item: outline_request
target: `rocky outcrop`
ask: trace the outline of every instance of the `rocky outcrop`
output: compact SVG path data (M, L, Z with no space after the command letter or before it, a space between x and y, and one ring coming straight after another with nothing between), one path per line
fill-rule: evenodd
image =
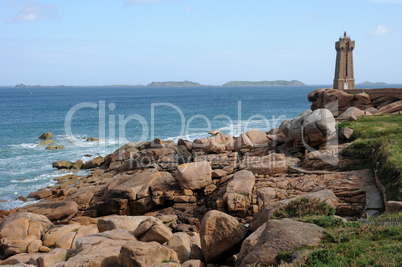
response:
M0 225L0 244L1 252L0 254L8 256L26 252L37 252L42 244L42 235L53 225L48 218L42 215L28 212L18 212L7 217Z
M97 226L100 232L110 231L116 229L123 229L131 231L129 232L134 232L137 228L139 225L148 220L154 218L150 216L129 216L113 215L112 215L104 217L98 219Z
M339 120L349 120L349 118L353 116L353 117L366 116L370 116L372 115L371 112L361 110L355 107L350 107L340 115L336 118Z
M45 215L49 220L55 221L53 220L59 220L71 218L78 212L78 206L76 202L72 201L45 201L25 206L19 210Z
M136 239L129 231L118 229L117 230L107 231L102 233L85 236L76 240L76 248L65 262L59 262L56 266L119 266L118 259L121 247L128 242Z
M228 184L226 188L226 192L223 198L228 208L229 212L244 211L248 209L251 203L252 195L253 188L255 183L255 178L252 172L245 170L243 170L236 173L233 178Z
M39 144L39 146L46 146L52 144L56 143L54 142L56 141L49 139L48 139L41 141Z
M94 137L90 137L86 139L87 142L91 142L100 141L100 139Z
M241 250L237 257L236 266L243 267L253 264L258 264L265 266L277 265L280 263L275 259L279 252L290 252L295 250L298 248L307 246L312 247L319 245L322 237L324 236L324 229L314 224L304 223L287 219L282 220L271 220L261 226L254 232L242 243Z
M325 143L333 137L336 131L335 126L335 120L331 112L327 109L318 109L313 111L305 111L296 118L290 121L286 121L282 123L279 129L285 136L285 146L289 152L294 152L303 151L306 149L316 148Z
M104 162L105 161L103 157L99 156L100 157L97 157L89 161L84 164L83 164L81 168L84 169L90 169L95 168L101 166Z
M324 108L328 109L333 113L334 117L337 117L346 111L349 107L354 107L360 110L370 112L374 114L385 114L398 112L402 110L401 99L390 94L385 89L385 93L379 93L379 89L372 89L378 92L371 94L369 89L365 92L361 92L353 95L342 90L332 89L319 89L311 92L308 96L308 100L312 102L311 109L314 110Z
M234 253L245 237L246 231L244 227L234 218L224 213L217 211L209 211L204 217L201 223L200 231L201 243L201 248L207 263L224 261L228 257Z
M402 110L402 100L398 100L400 101L396 101L383 106L376 111L373 112L373 114L378 115L387 114L400 113Z
M164 225L159 219L151 217L142 222L135 230L133 233L136 236L138 240L146 242L150 242L155 241L161 244L163 244L172 238L173 236L171 229Z
M148 242L134 241L130 241L122 246L118 258L118 262L121 266L125 267L138 266L150 266L151 264L158 263L169 262L177 260L177 256L175 252L166 247L163 246L156 242Z
M212 169L210 164L206 161L199 161L197 162L180 165L176 173L177 180L179 181L181 188L186 189L194 190L203 188L212 182Z
M43 133L39 138L40 139L46 140L47 139L52 139L53 137L52 133L50 132L45 132L47 133Z

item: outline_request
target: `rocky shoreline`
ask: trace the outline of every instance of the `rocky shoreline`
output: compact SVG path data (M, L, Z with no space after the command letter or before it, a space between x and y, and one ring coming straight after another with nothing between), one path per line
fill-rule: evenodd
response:
M313 102L312 109L266 133L258 130L251 130L236 137L225 135L218 131L210 131L210 137L191 141L179 139L177 143L158 139L148 142L126 144L111 154L84 162L80 160L73 162L63 161L53 163L53 167L63 170L89 169L92 173L82 177L72 173L56 178L57 184L32 193L28 197L42 200L35 204L0 212L0 249L1 265L64 266L198 266L224 266L277 265L282 263L278 253L293 251L300 247L317 247L325 234L324 229L316 225L295 220L299 211L338 216L344 220L375 216L384 211L384 204L371 170L340 171L355 160L340 155L354 132L350 128L337 132L334 114L328 105L336 98L340 104L339 120L353 120L358 116L387 111L399 113L401 100L375 106L369 103L366 96L341 96L340 90L320 89L309 94L309 100ZM292 262L302 261L304 257L296 253ZM396 211L402 207L397 202Z

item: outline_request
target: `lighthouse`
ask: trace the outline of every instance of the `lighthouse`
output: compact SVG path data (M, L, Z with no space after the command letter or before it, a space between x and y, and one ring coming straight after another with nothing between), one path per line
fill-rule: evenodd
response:
M339 38L339 40L335 44L335 48L337 52L336 60L335 73L333 88L343 90L354 89L355 85L354 73L353 66L353 50L355 46L355 41L352 41L350 37L344 31L344 36Z

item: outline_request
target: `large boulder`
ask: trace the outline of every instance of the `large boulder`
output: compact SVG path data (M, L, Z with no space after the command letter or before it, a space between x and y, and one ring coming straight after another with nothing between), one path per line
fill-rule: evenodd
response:
M38 257L34 263L36 263L35 265L42 267L50 267L60 262L64 262L67 258L68 254L68 250L66 249L61 248L57 248L55 249L50 251L50 252ZM29 262L32 263L32 261Z
M103 232L112 230L117 229L123 229L131 231L129 232L134 232L140 224L141 224L147 220L152 218L154 217L148 216L134 216L114 215L109 215L111 216L106 216L98 219L97 225L99 232Z
M156 242L148 242L134 241L130 241L122 246L118 258L118 262L121 266L126 267L130 267L135 266L142 267L149 266L155 263L162 263L166 261L169 262L172 260L177 260L177 256L175 252L167 247L163 246Z
M208 140L203 149L205 153L217 153L215 154L223 153L226 151L230 151L233 149L233 145L234 141L233 142L233 137L229 135L216 134L206 139Z
M240 211L244 211L250 206L252 198L252 192L255 182L255 178L252 172L245 170L241 170L243 171L236 172L232 180L228 184L226 188L226 192L223 198L227 205L229 211L231 212Z
M53 136L51 132L45 132L47 133L43 133L39 138L39 139L43 139L44 140L53 138Z
M155 241L161 244L163 244L173 237L173 235L171 229L163 224L161 220L157 219L158 218L151 217L144 221L138 226L134 232L134 234L137 238L138 240L146 242L150 242Z
M192 244L192 242L191 237L186 233L182 232L178 232L173 234L172 238L169 239L167 243L168 247L176 252L181 263L189 260L190 258L191 260L191 255L192 247L196 244Z
M316 147L326 142L330 138L332 137L336 130L335 125L335 120L332 114L329 110L325 109L318 109L304 117L303 121L304 137L308 144L313 147Z
M99 156L100 157L97 157L87 162L83 165L82 166L81 168L84 169L89 169L96 168L100 166L104 163L105 159L103 157Z
M73 252L73 254L67 261L55 266L118 266L118 258L121 247L127 242L135 240L135 238L128 230L116 229L114 230L86 236L76 240L76 248Z
M335 120L331 112L327 109L317 109L312 112L310 111L305 111L296 118L290 121L283 122L280 127L280 131L284 133L285 137L285 144L288 151L292 152L303 151L306 149L316 148L325 143L334 136L336 130L335 127Z
M28 212L17 212L7 217L0 225L0 253L7 256L27 252L37 252L42 242L41 240L44 233L53 225L48 218L42 215Z
M340 115L336 118L339 120L346 120L350 117L353 116L357 117L367 115L373 115L370 112L361 110L355 107L350 107Z
M247 130L246 134L253 145L254 147L263 146L269 146L270 144L270 142L268 138L266 133L262 131L255 129L253 129L248 131Z
M354 95L348 94L342 90L332 89L319 89L311 92L308 96L308 100L312 103L311 110L322 109L327 109L331 111L334 116L337 116L342 113L351 106L354 99Z
M49 229L43 237L43 244L48 247L54 247L57 241L61 239L62 237L67 235L77 230L81 227L81 225L77 223L72 223L74 224L60 225L56 225Z
M62 169L69 169L73 167L74 163L67 161L66 161L62 160L64 161L53 162L52 166L53 168Z
M282 220L270 220L259 228L253 233L242 243L241 250L237 257L236 266L243 267L258 263L263 266L279 265L275 257L281 252L290 252L305 246L318 246L324 234L324 229L314 224L298 222L288 219Z
M214 210L208 212L204 217L201 223L200 230L201 246L206 262L208 263L224 261L229 256L235 254L239 246L246 235L246 229L233 217L227 214Z
M210 164L206 161L199 161L197 162L189 163L180 165L176 173L177 180L178 180L182 189L187 189L194 190L203 188L212 182L212 169Z
M22 211L26 211L44 215L50 220L59 220L71 218L73 216L78 212L78 206L76 202L72 201L44 201L25 206L19 209Z
M387 114L401 112L402 110L402 100L400 100L386 105L378 109L374 114L376 115Z
M52 144L56 143L54 142L56 141L49 139L48 139L41 141L39 144L39 146L46 146Z
M236 151L240 151L242 149L249 149L253 148L253 144L252 142L246 134L243 133L239 135L239 136L236 140L234 144L234 147Z
M121 200L129 200L130 214L142 214L158 205L163 205L165 200L170 198L174 194L173 191L179 189L176 181L169 172L156 172L153 170L149 169L142 172L136 172L132 174L122 176L122 178L108 190L106 197ZM106 202L99 207L101 212L110 205ZM109 213L104 213L102 214L106 215Z
M285 155L281 153L273 153L259 157L257 156L251 157L244 157L241 163L241 167L242 167L256 174L276 174L286 172L291 161L286 159Z

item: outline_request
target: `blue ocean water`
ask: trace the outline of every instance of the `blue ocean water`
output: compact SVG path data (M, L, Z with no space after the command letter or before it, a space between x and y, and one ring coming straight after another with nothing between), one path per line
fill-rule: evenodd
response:
M237 135L250 129L256 128L266 131L279 126L282 121L295 117L310 107L307 96L310 91L326 86L305 86L301 87L235 87L167 88L138 87L136 88L92 87L18 88L0 87L0 209L7 209L32 203L15 200L19 195L27 196L30 192L56 183L53 178L70 173L66 171L57 171L52 168L52 162L62 160L75 161L79 159L86 161L99 155L104 156L130 140L136 142L158 138L177 141L177 138L194 139L208 136L207 132L212 129L219 129L225 134ZM52 131L56 145L65 145L65 150L47 151L44 146L37 146L41 142L38 138L41 133ZM102 142L86 142L86 137L102 138ZM85 157L88 153L93 157Z

